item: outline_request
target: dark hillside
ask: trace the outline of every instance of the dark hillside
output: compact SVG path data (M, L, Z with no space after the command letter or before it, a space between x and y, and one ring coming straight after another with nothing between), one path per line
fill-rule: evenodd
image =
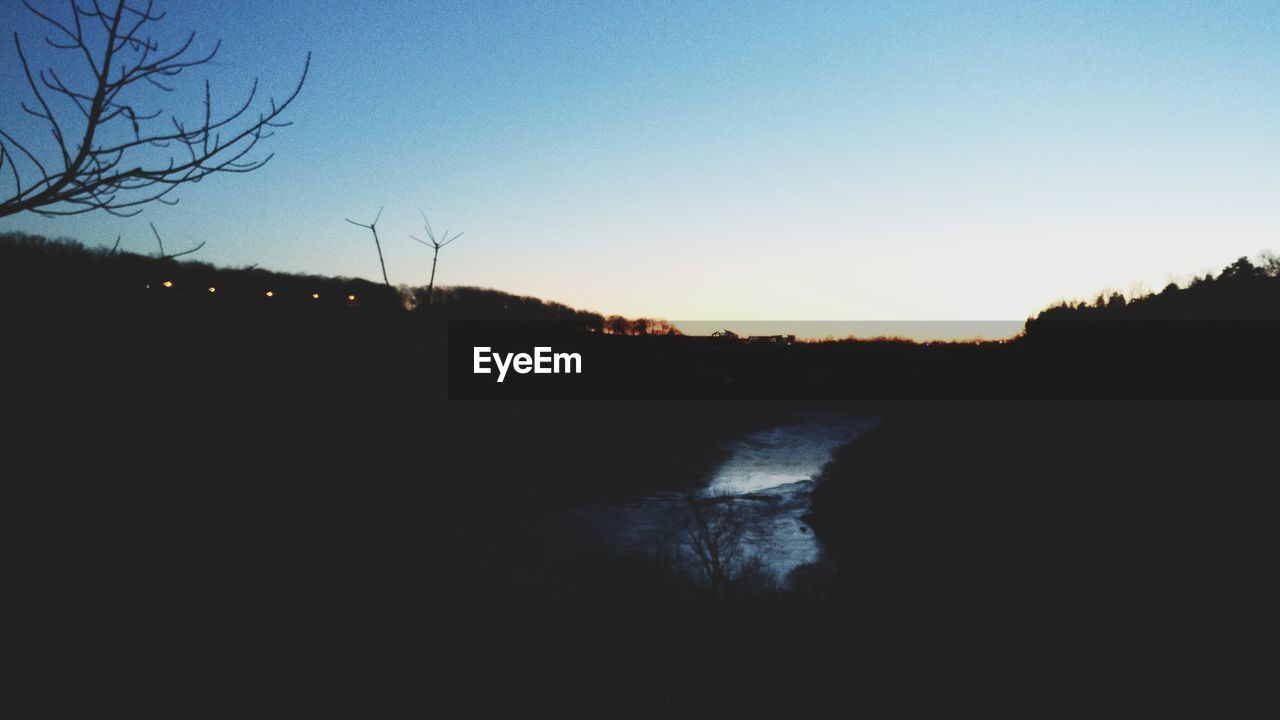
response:
M881 426L837 452L814 493L811 521L841 568L832 593L846 617L879 616L904 645L928 646L943 666L1023 679L1034 688L1061 676L1090 689L1119 682L1151 699L1211 703L1257 674L1252 645L1274 635L1273 609L1280 599L1266 575L1280 544L1273 516L1280 502L1272 448L1280 434L1280 409L1274 392L1280 295L1280 276L1241 259L1218 276L1135 299L1114 295L1090 304L1062 304L1038 314L1016 345L1020 378L1056 389L1058 401L974 402L904 406L888 413Z
M1093 310L1056 311L1032 322L1025 338L1005 344L821 343L762 349L708 345L695 338L589 334L628 355L666 360L642 389L661 389L675 379L734 378L711 387L715 402L445 402L444 319L573 321L587 328L600 316L541 301L470 288L439 289L430 308L415 294L364 282L174 263L9 235L0 245L5 480L0 485L0 572L4 576L0 690L34 715L70 715L77 700L57 693L71 682L99 707L141 706L155 715L210 697L238 706L265 692L292 710L455 702L492 711L562 703L566 681L590 712L660 716L793 711L823 701L856 708L887 695L900 706L918 685L1015 703L1014 686L1058 698L1086 675L1120 678L1131 687L1193 675L1206 690L1211 666L1246 673L1238 640L1259 634L1276 599L1264 585L1274 547L1271 446L1279 428L1274 405L1237 400L1267 396L1269 322L1223 323L1092 322ZM719 458L723 440L786 421L798 398L875 397L885 425L839 453L814 497L813 521L831 561L800 570L787 590L747 575L727 597L714 596L659 556L629 556L550 521L563 508L697 484ZM1237 402L1106 402L1138 380L1158 396L1178 377ZM1089 392L1103 400L1050 403L1025 399ZM897 403L907 393L946 404ZM1181 328L1177 333L1133 334L1143 327ZM976 397L1024 399L1002 404L971 402ZM1275 277L1251 280L1271 293Z
M289 275L89 252L75 246L12 236L0 243L4 474L0 489L0 570L4 578L0 694L32 707L54 694L69 707L44 707L37 715L65 715L83 699L55 693L72 680L100 705L163 708L214 692L236 704L265 688L256 677L293 692L314 677L343 677L356 696L376 678L479 652L520 628L488 613L525 617L544 593L557 597L582 578L546 581L587 549L557 535L544 514L561 508L638 492L689 487L718 459L722 440L780 417L777 409L685 404L452 404L444 402L443 318L593 319L563 306L479 289L437 289L435 305L406 310L403 293L362 281Z

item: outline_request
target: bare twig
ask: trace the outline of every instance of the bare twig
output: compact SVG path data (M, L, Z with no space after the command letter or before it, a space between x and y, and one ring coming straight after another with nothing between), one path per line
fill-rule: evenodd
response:
M165 253L162 239L153 223L149 223L159 247L159 260L170 260L194 253L203 248L207 242L203 241L193 248L177 253L169 255Z

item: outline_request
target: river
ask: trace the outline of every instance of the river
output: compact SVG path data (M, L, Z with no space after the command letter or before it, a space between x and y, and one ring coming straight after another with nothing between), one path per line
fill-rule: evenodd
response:
M705 486L694 493L704 498L715 497L728 504L743 524L742 558L756 557L782 583L794 568L819 560L821 549L816 537L800 518L808 511L815 479L836 448L852 440L876 423L874 417L815 411L797 415L795 422L748 434L729 443L726 459L708 476ZM613 504L598 506L582 511L587 524L612 539L622 550L688 550L685 531L691 518L687 493L664 492Z

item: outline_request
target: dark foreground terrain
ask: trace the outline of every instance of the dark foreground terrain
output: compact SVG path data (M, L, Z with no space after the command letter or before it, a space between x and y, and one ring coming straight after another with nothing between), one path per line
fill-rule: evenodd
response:
M947 400L844 397L884 419L880 427L838 453L815 494L811 522L828 549L826 562L795 571L784 588L744 566L720 588L663 553L624 553L548 520L559 509L633 493L694 486L718 459L724 440L784 419L792 400L749 397L660 402L447 401L444 322L452 318L590 321L591 315L512 296L459 291L406 311L406 295L361 282L212 269L11 241L3 249L3 480L0 486L0 705L13 717L228 714L294 716L324 711L379 718L398 710L691 717L831 710L905 715L925 705L1024 715L1058 709L1144 711L1171 706L1223 712L1255 699L1269 678L1264 656L1275 639L1275 444L1278 430L1269 320L1257 317L1224 341L1167 332L1200 325L1076 326L1069 332L1033 328L1020 345L939 350L989 358L1012 374L987 371ZM1159 378L1172 400L1044 397L1010 382L1035 375L1040 388L1117 387L1120 371ZM902 356L940 362L919 347L835 349L884 359L849 374L899 367ZM1249 304L1270 303L1275 277L1258 274Z
M1091 403L913 406L838 452L814 496L811 520L840 568L830 593L899 626L894 644L919 648L959 675L999 676L1038 688L1039 706L1080 699L1103 689L1130 697L1128 707L1139 709L1200 700L1219 708L1255 695L1266 683L1256 652L1275 638L1276 591L1266 569L1274 563L1279 539L1274 517L1279 497L1272 451L1280 424L1274 404L1218 403Z

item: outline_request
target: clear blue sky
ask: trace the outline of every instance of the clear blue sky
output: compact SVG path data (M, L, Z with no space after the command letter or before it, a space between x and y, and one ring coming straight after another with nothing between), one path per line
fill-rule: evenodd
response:
M311 79L271 149L278 155L268 167L251 175L218 177L181 191L181 203L125 220L97 214L72 219L8 218L0 226L103 244L122 232L127 250L150 251L148 220L157 223L171 248L208 241L199 258L218 263L377 278L372 240L342 217L367 220L385 204L381 230L392 282L425 284L431 256L405 236L420 231L418 208L426 209L437 229L466 230L466 236L442 254L438 282L496 287L606 312L684 319L921 320L1021 318L1054 300L1143 283L1150 289L1280 243L1280 4L1273 2L972 2L481 3L161 0L169 40L190 29L225 40L213 89L236 98L256 74L270 91L286 92L309 49L315 54ZM9 100L22 90L8 37L15 26L32 45L37 29L13 0L3 0L0 125L13 132L31 128ZM199 75L180 88L181 110L193 113Z

